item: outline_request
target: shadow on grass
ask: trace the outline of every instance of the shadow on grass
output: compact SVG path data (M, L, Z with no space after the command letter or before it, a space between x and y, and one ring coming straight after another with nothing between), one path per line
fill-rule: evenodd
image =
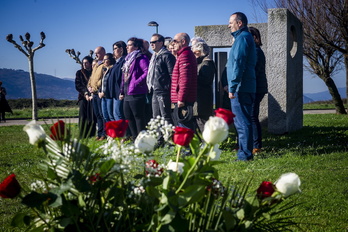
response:
M321 126L317 127L309 126L304 126L301 130L282 135L276 135L269 133L265 130L263 132L263 150L260 154L259 158L275 157L284 155L290 153L298 155L318 155L332 153L336 152L341 153L348 152L348 126L343 126L327 127ZM235 135L233 132L228 140L222 144L222 149L234 150L236 146Z

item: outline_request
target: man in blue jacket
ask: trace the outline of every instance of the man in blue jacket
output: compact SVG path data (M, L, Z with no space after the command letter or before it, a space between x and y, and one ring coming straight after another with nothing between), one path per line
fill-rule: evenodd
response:
M256 47L252 36L247 27L248 21L246 15L240 12L236 12L231 15L229 21L229 27L232 33L231 33L234 38L234 42L231 48L227 64L227 73L229 97L231 100L232 112L236 115L234 122L238 135L239 149L237 155L237 160L247 161L253 159L252 149L253 151L253 138L251 116L252 108L252 104L255 98L256 86L255 68L256 64Z

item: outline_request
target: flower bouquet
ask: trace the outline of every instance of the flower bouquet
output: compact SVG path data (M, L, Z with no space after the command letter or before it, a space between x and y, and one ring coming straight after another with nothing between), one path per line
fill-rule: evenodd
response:
M22 203L30 209L14 215L12 226L24 227L26 231L241 231L245 230L258 231L279 231L297 223L290 218L282 217L273 217L281 212L296 205L285 202L285 198L299 191L300 179L294 172L283 176L274 184L270 182L263 182L257 190L250 194L248 190L249 183L241 187L219 180L219 174L216 165L220 163L219 159L221 152L218 145L228 137L228 124L233 122L233 113L219 108L214 117L210 118L206 124L202 135L197 135L190 129L179 127L174 128L161 117L151 120L146 130L139 134L134 143L123 140L128 124L125 119L106 123L107 142L96 142L89 140L79 140L72 138L68 128L61 120L51 127L51 133L48 137L43 129L33 121L23 127L29 136L29 142L45 151L47 157L40 165L45 175L36 177L30 187L20 186L13 173L0 184L0 196L4 198L22 197Z

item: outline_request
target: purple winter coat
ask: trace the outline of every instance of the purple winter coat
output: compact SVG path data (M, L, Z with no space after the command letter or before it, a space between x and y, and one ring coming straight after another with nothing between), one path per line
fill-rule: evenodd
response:
M129 80L128 91L127 95L131 95L146 94L148 91L148 89L146 81L147 74L148 72L149 60L146 55L142 54L135 59L131 65L129 73L130 77ZM121 94L124 95L124 72L122 76L121 90Z

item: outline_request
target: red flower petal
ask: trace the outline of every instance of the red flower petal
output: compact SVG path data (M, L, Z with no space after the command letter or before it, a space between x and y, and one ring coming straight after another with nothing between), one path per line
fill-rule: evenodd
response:
M178 127L177 126L174 130L173 141L174 143L183 146L188 146L194 136L194 131L188 128Z
M260 199L265 199L263 198L271 197L275 190L274 186L272 182L264 181L263 181L257 190L257 194Z
M105 123L105 130L107 135L113 138L124 137L126 133L128 126L128 120L124 120L123 119L115 121L110 121Z
M218 117L223 118L226 122L229 125L233 123L234 121L233 119L235 116L232 111L222 108L219 108L215 110L215 116Z
M21 188L16 178L15 174L10 174L0 185L0 196L3 198L13 198L17 196L20 192Z
M65 131L65 125L64 121L60 120L58 122L54 123L54 124L50 129L51 133L50 137L54 140L62 140L64 139Z

